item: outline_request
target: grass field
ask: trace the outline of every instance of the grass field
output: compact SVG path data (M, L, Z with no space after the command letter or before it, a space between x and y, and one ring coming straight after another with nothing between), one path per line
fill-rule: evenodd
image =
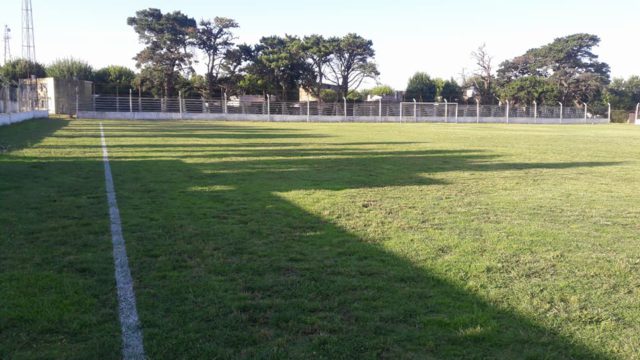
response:
M150 359L209 358L282 359L416 358L639 359L640 350L640 129L628 126L532 126L428 124L304 124L104 121L105 129L147 353ZM120 359L120 333L98 121L42 120L0 128L0 314L0 359L40 358Z

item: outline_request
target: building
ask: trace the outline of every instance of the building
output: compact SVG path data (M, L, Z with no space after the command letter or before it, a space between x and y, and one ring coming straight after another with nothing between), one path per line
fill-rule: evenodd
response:
M63 80L51 78L42 78L33 80L21 80L21 84L36 83L39 90L38 95L41 99L46 97L48 104L49 114L61 114L74 115L76 110L76 100L81 104L86 104L92 101L93 84L91 81L75 80Z
M367 95L367 99L364 101L371 102L377 102L379 101L392 103L390 102L396 102L398 103L403 101L404 95L404 91L394 91L394 93L390 95Z
M320 100L301 86L299 89L299 101L304 101L317 102ZM322 90L332 90L336 92L336 93L340 93L340 87L336 85L330 84L326 84L326 83L322 85Z

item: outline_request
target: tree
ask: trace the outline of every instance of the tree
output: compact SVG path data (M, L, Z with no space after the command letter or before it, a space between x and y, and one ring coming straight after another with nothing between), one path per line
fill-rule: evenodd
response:
M442 83L442 87L438 89L437 97L443 100L447 100L449 102L456 102L462 99L462 89L455 80L451 79L452 80L447 80Z
M120 94L124 89L129 89L133 86L136 75L131 69L121 66L113 65L100 69L95 72L94 79L95 89L96 87L96 93L107 94Z
M593 53L592 49L600 44L600 38L590 34L576 34L556 39L552 43L528 51L524 54L513 59L502 63L498 72L498 79L504 84L525 77L537 77L545 79L554 87L555 96L553 100L565 103L572 102L577 105L582 103L596 101L601 98L602 93L610 78L610 69L608 65L598 60L598 56Z
M249 85L252 81L250 80L241 84L245 78L248 67L255 59L253 46L242 44L227 51L221 65L221 76L218 80L218 84L224 92L231 93L230 94L243 92L248 94L247 90L253 87L253 86L244 87L244 85ZM264 90L258 90L257 93L262 93Z
M196 43L198 48L204 52L206 71L205 77L207 88L207 95L210 97L220 93L219 84L219 79L224 68L223 66L226 55L233 47L234 36L231 30L239 27L238 23L232 19L221 17L216 17L213 21L209 20L205 20L201 21L197 33Z
M94 75L94 71L92 66L88 62L71 57L67 58L59 59L55 61L46 68L47 76L60 80L80 80L93 81Z
M328 70L326 76L327 80L339 87L341 96L349 95L350 90L354 90L358 88L366 78L376 78L379 74L376 64L373 61L375 54L373 47L373 41L365 39L357 34L351 33L340 39L335 45L334 51L331 60L328 64Z
M492 63L493 59L486 50L486 44L482 44L475 52L472 52L472 56L476 63L477 68L471 80L474 81L474 86L479 93L480 101L486 104L490 104L496 101L495 97L493 67Z
M46 77L46 71L43 65L22 59L17 59L7 62L4 66L0 67L0 77L6 83L17 85L20 79L27 79L34 75L37 78L41 78Z
M322 35L313 35L304 37L302 41L302 50L306 59L312 67L315 76L309 78L307 82L302 86L315 97L324 101L322 96L324 79L327 66L331 60L337 45L340 39L333 37L326 40Z
M322 89L320 95L320 99L322 102L331 103L338 101L338 94L335 90L331 89Z
M176 82L178 75L177 71L194 72L191 67L193 54L188 49L194 45L197 32L197 25L195 20L178 11L164 14L158 9L151 8L136 12L136 16L127 18L127 24L133 27L138 35L140 40L146 47L133 58L137 61L137 68L149 67L154 72L161 74L161 79L165 97L170 97L174 95Z
M500 87L499 92L500 98L511 101L515 104L520 104L527 105L531 104L535 101L539 104L546 102L552 102L555 104L556 93L553 85L546 78L538 76L527 76L515 79L507 83Z
M265 86L264 90L270 92L278 90L282 100L285 101L296 93L299 86L313 76L313 72L310 66L305 60L302 50L301 41L297 37L286 35L285 37L273 36L263 37L260 42L254 49L253 62L248 68L248 72L260 79Z
M405 95L406 99L415 99L420 102L430 102L435 101L437 93L437 87L435 81L431 79L427 73L421 72L417 72L410 78L407 87Z
M148 94L154 97L160 97L164 94L165 88L165 84L164 75L161 70L148 66L141 69L141 70L136 76L133 82L134 87L138 89L139 93Z
M623 110L630 111L634 110L637 104L640 103L640 76L631 76L627 80L620 78L615 78L608 87L605 94L606 100L611 103L613 108Z
M369 94L376 96L385 96L392 95L396 92L395 91L391 86L385 85L379 85L375 87L371 89L370 88Z

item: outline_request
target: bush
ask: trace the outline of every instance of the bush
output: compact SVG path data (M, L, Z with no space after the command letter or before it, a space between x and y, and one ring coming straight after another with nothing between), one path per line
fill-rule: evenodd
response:
M338 99L338 94L335 90L329 89L325 89L321 91L320 98L323 102L329 102L327 103L336 102Z
M627 123L629 120L629 116L632 112L627 111L623 110L613 110L611 116L611 122L614 123Z

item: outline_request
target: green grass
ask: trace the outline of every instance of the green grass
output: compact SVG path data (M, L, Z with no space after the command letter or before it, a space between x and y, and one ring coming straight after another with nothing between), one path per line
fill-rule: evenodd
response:
M629 126L556 126L417 124L304 124L104 121L147 353L150 358L326 358L435 358L527 358L531 359L640 358L640 198L640 129ZM118 358L120 344L108 218L97 121L32 121L0 129L0 145L9 149L0 156L0 358Z

